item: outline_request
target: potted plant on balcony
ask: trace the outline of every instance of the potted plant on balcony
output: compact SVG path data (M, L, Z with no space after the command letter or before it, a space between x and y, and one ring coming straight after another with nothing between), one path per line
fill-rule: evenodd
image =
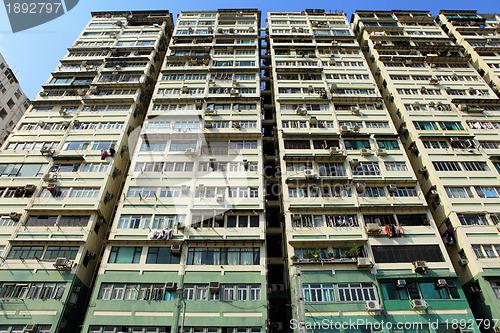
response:
M353 245L350 249L343 253L342 253L341 257L346 259L351 258L349 259L356 258L361 254L361 252L360 245Z
M312 249L307 251L304 253L304 257L305 259L309 259L311 261L315 261L315 262L320 260L321 256L320 250L317 247L316 249Z
M297 262L298 258L296 255L294 255L289 258L293 261L291 262Z

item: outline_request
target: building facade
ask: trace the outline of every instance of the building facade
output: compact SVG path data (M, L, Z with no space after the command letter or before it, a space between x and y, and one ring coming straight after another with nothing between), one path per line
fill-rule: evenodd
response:
M476 324L473 314L482 319L499 318L500 279L499 196L500 101L496 95L496 15L443 11L437 21L427 11L357 11L349 23L344 13L333 13L318 9L301 12L268 12L266 29L261 29L261 13L254 8L180 12L175 28L169 11L96 12L0 149L0 332L165 333L363 332L406 333L477 332L494 328Z
M4 142L6 138L11 132L28 107L30 102L21 89L18 81L14 73L5 61L4 57L0 54L0 145Z
M260 44L259 40L260 12L256 10L220 10L216 11L184 12L180 14L134 151L131 165L112 225L82 332L127 332L256 333L265 332L267 317L267 300L264 197L260 78Z
M500 22L500 14L479 14L475 11L441 11L436 19L446 33L451 37L455 39L457 44L463 46L465 50L471 57L471 64L496 93L498 95L500 91L500 60L499 56L500 42L499 38Z
M8 332L76 332L81 324L91 288L101 256L102 243L108 231L117 197L120 193L124 176L128 171L130 145L129 135L142 123L173 26L172 18L168 11L92 13L92 18L57 67L1 149L0 245L2 250L0 268L0 331Z
M490 72L482 71L485 80L474 67L480 62L477 54L455 36L450 21L455 19L455 15L445 12L438 19L451 35L446 34L428 12L409 11L357 11L353 18L353 27L388 106L391 117L398 130L414 170L417 174L424 193L456 271L475 315L480 319L488 319L488 324L480 327L485 331L492 331L495 323L490 320L498 317L499 302L498 285L500 262L500 241L497 227L499 210L500 182L498 159L498 126L500 106L498 98L488 83L495 84ZM476 26L485 20L473 13L468 13L467 25ZM471 27L467 32L476 29Z
M279 146L283 210L285 217L285 247L289 260L289 284L291 292L292 328L299 332L410 332L445 332L447 323L453 320L466 320L472 323L471 331L478 331L453 266L404 149L367 62L344 13L327 13L323 10L308 10L304 12L268 12L268 31L270 39L272 77ZM414 325L409 331L396 325L407 322Z

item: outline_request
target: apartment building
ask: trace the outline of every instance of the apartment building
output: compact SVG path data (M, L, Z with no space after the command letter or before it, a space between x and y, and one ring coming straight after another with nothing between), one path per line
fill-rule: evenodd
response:
M328 13L323 10L308 10L304 12L270 12L267 17L281 178L283 212L285 217L284 247L288 258L289 287L291 291L292 329L298 332L319 332L326 329L330 332L448 332L445 325L452 320L464 320L472 322L470 332L478 331L451 261L400 139L370 69L344 13ZM411 329L395 326L404 322L414 323Z
M500 14L477 14L477 11L445 11L441 11L436 19L446 33L455 40L457 44L463 46L465 50L471 57L471 64L496 93L498 95L500 91L500 38L499 34L500 28Z
M103 240L108 231L117 198L120 194L123 180L128 171L130 146L135 143L128 136L141 124L150 99L173 26L172 16L168 11L94 12L91 19L54 71L2 147L0 157L0 209L1 213L0 226L0 332L77 332L83 321L83 315L89 299L90 291L101 256Z
M11 133L12 129L22 116L28 107L30 102L21 89L18 81L12 69L9 67L1 53L0 54L0 145L4 142L7 136Z
M256 9L180 12L134 151L130 167L111 228L82 332L264 333L266 327L267 315L267 267L265 245L266 218L264 212L264 204L259 30L261 13Z
M481 69L479 53L487 50L488 44L475 52L465 42L461 41L451 25L456 16L468 17L467 24L473 26L482 21L486 30L492 31L480 16L470 13L457 15L445 12L438 18L451 35L446 34L427 11L357 11L353 17L353 28L370 65L412 165L417 175L450 257L475 315L480 319L487 319L487 325L480 325L484 331L493 331L495 323L490 320L499 316L500 241L497 227L500 205L500 183L498 155L500 102L488 82L493 82L491 72L481 71L482 77L474 67ZM477 29L463 26L456 31L473 32Z

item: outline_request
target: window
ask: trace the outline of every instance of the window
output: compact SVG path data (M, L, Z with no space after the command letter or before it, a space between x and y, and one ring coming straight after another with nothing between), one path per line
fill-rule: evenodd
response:
M78 252L79 247L59 246L51 246L47 247L43 257L43 259L50 260L54 260L58 258L65 258L70 260L74 260L75 259Z
M396 190L392 195L396 197L413 197L417 196L417 192L415 188L413 187L397 187Z
M499 258L500 256L500 245L474 245L472 246L474 253L475 253L477 258Z
M442 161L444 162L432 162L434 167L436 171L462 171L458 162L448 162Z
M354 170L353 171L353 175L379 175L381 174L378 162L360 162L358 167Z
M496 281L491 281L490 284L497 299L500 299L500 282Z
M171 140L169 151L184 151L187 149L196 149L196 141L194 140L177 140L179 141L174 140L172 142Z
M364 192L363 195L365 197L385 197L385 191L383 187L366 187Z
M377 144L379 148L382 148L388 150L399 150L399 145L397 141L398 140L377 140Z
M408 169L405 162L384 162L385 166L387 171L408 171Z
M449 187L445 186L445 190L449 198L472 198L474 197L469 187Z
M376 263L392 263L401 262L410 263L414 261L440 262L444 262L444 258L438 245L414 245L394 246L372 246L372 249Z
M140 151L143 151L160 152L164 151L166 147L166 143L162 141L163 142L158 142L145 140L145 141L142 142L140 149Z
M473 214L457 214L457 216L462 225L489 225L485 215Z
M453 281L447 281L447 286L443 287L436 287L436 281L416 282L405 278L406 282L406 286L402 287L398 287L395 281L380 283L382 298L388 300L392 300L425 299L460 299L460 295L456 283Z
M33 259L40 258L42 257L43 249L45 249L41 246L13 246L7 256L7 259Z
M489 171L489 169L486 163L487 162L461 162L462 166L465 171Z
M83 198L97 197L99 193L100 189L101 188L73 188L70 193L68 197Z
M142 250L142 247L112 247L108 261L108 263L139 263L140 258Z
M191 247L188 251L187 265L258 265L260 262L260 248L197 248Z
M368 283L338 283L339 302L358 302L363 301L376 300L375 290L373 285Z
M121 215L118 224L117 228L120 229L145 229L149 228L151 220L151 215Z
M500 187L491 187L479 186L475 186L475 189L479 197L484 198L498 198L500 195Z
M149 247L146 260L146 264L180 264L180 255L172 254L170 247Z
M335 294L333 284L303 284L302 287L304 295L304 302L335 302Z
M368 140L344 140L344 142L346 150L352 150L369 149L371 148Z
M284 148L287 149L310 149L310 144L309 140L284 140Z

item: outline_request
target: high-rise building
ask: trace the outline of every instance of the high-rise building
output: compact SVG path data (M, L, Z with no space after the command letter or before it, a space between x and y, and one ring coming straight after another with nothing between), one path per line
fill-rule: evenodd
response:
M129 135L142 123L173 26L172 18L168 11L94 12L91 20L68 51L3 146L0 155L0 235L0 330L4 332L76 332L82 323L92 284L101 255L102 246L129 163Z
M1 53L0 54L0 145L4 142L6 138L11 132L13 128L22 116L28 107L30 102L21 89L18 81L12 69L9 67Z
M269 12L267 18L271 57L272 77L279 146L283 212L285 216L284 242L289 260L288 268L293 322L297 332L326 329L330 332L362 332L387 331L389 325L407 322L413 323L412 332L442 332L451 320L469 321L473 331L477 331L472 314L436 225L371 71L345 15L341 13L327 13L323 10L308 10L304 12ZM398 332L406 331L399 326Z
M392 119L398 130L412 165L417 174L424 193L461 283L473 310L479 319L490 319L482 328L487 331L500 328L492 319L499 316L500 302L500 241L497 227L500 211L500 170L498 158L500 100L474 67L478 68L490 84L495 85L494 73L483 68L482 56L490 56L498 48L490 43L471 49L475 45L472 38L468 44L462 40L457 31L474 36L479 31L494 31L486 19L472 12L456 14L445 12L438 18L451 35L447 36L427 11L358 11L354 14L353 27L388 106ZM462 22L464 26L454 28L450 22Z
M480 73L483 78L493 89L498 95L500 91L500 57L499 53L500 45L499 33L500 29L500 14L477 14L477 11L449 11L440 11L439 15L436 19L446 33L455 40L457 44L463 46L471 58L471 63L476 70Z
M259 333L265 331L267 316L267 284L263 174L260 65L260 11L248 9L186 12L180 14L141 130L133 154L131 165L111 228L82 332L124 332Z

